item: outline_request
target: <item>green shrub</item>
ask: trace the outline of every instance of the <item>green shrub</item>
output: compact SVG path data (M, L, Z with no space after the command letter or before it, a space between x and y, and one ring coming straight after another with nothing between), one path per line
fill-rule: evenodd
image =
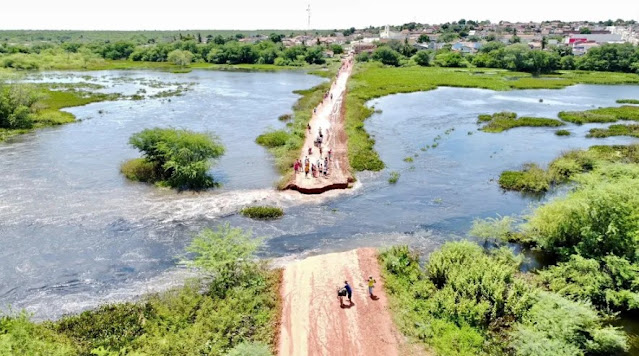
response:
M639 208L639 180L628 178L620 178L616 181L597 180L591 184L583 185L576 191L570 193L564 198L555 200L536 209L530 218L527 227L527 233L539 243L540 247L563 258L567 258L575 252L587 258L600 258L609 254L625 258L631 261L636 261L639 244Z
M126 163L121 168L122 172L128 177L148 179L154 179L160 183L164 183L172 187L182 189L201 189L215 186L213 179L207 172L211 165L210 161L223 155L225 149L216 139L209 135L185 130L153 128L144 130L131 136L129 143L143 153L146 164L136 161ZM149 174L149 164L153 165L153 174Z
M503 189L535 193L544 192L550 188L550 180L548 174L542 169L535 164L526 164L522 171L505 171L500 174L499 183Z
M603 327L603 321L596 312L588 305L582 302L574 302L552 293L540 292L539 301L535 303L520 324L516 325L514 330L511 334L513 347L516 355L528 356L549 354L556 355L620 355L628 350L626 338L622 331L611 327Z
M577 301L589 301L601 309L609 311L631 311L639 308L639 284L635 283L639 280L639 266L619 257L613 256L606 256L600 261L593 259L587 259L578 255L571 255L569 260L539 272L539 280L548 289Z
M285 131L281 130L272 131L258 136L256 142L261 145L268 148L273 148L286 145L289 138L290 134Z
M245 216L253 219L264 220L270 220L277 219L283 216L285 214L281 208L272 206L253 206L251 207L247 207L241 210L240 213Z
M59 334L45 325L31 322L28 315L25 312L15 315L0 313L0 355L39 355L62 356L77 355L78 351L76 347L69 338Z
M143 158L138 158L136 159L128 160L121 165L120 170L123 175L128 179L135 181L152 183L158 180L158 177L156 177L154 164L150 162Z
M570 136L571 134L571 132L567 130L557 130L556 132L555 130L555 135L560 136Z
M292 119L292 115L290 114L282 114L284 115L280 115L278 118L279 121L290 121Z
M268 346L262 343L241 343L236 346L227 353L226 356L270 356L272 355L270 351Z
M391 184L396 184L398 181L400 177L400 173L396 171L392 171L391 173L390 171L390 177L389 175L388 182Z

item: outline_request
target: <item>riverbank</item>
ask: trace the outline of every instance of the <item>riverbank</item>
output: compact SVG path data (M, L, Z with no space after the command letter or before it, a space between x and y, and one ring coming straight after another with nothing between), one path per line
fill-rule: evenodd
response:
M434 90L441 86L469 88L478 88L502 91L521 89L558 89L577 84L639 84L639 74L574 71L560 71L556 74L546 75L535 77L530 74L497 69L422 67L418 66L408 67L385 67L378 63L360 63L355 66L346 98L346 130L348 137L349 162L352 168L357 171L369 170L374 171L382 170L385 165L374 148L375 141L364 128L364 121L374 113L375 109L365 105L370 100L392 94Z
M54 90L44 85L37 85L32 87L34 92L42 97L34 106L36 110L32 115L33 126L29 128L10 129L8 128L0 128L0 143L12 137L30 132L37 129L71 123L76 121L76 117L72 114L61 109L86 105L92 103L117 99L120 96L116 94L107 94L91 92L85 92L69 90L65 91Z

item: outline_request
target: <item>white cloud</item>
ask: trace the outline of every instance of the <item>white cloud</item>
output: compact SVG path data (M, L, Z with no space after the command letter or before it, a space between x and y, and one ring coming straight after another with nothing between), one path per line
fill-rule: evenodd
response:
M105 30L207 29L306 29L306 8L309 0L283 0L205 1L187 0L177 1L155 0L115 0L89 5L89 1L69 0L26 0L4 4L0 8L0 29L72 29ZM568 20L600 20L636 17L639 13L639 5L628 6L631 2L627 0L607 0L605 4L586 1L576 2L565 2L553 0L539 0L532 2L519 2L500 0L488 3L474 0L442 1L342 0L311 0L312 16L312 27L325 29L354 27L362 27L370 25L399 24L410 22L439 23L464 19L486 20L534 21L555 19Z

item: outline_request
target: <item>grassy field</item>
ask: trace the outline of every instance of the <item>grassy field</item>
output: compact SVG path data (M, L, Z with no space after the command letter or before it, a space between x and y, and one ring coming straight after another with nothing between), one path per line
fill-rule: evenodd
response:
M540 89L544 88L559 89L576 84L639 84L639 75L619 73L572 71L561 71L555 74L534 77L530 74L496 69L471 69L428 67L385 67L377 63L366 63L357 65L349 86L347 101L346 128L349 138L349 157L351 165L356 171L369 170L379 171L385 167L374 148L374 141L364 129L364 121L373 114L373 110L365 105L369 100L391 94L431 90L441 86L488 89L502 91L520 89Z

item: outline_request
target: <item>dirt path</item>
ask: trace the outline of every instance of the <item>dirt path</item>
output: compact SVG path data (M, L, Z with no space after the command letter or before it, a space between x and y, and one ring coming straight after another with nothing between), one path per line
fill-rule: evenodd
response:
M359 249L346 252L317 256L289 264L284 270L282 290L283 303L282 320L280 329L279 356L318 355L382 355L389 356L398 355L402 338L395 328L390 316L377 261L377 251L373 249ZM344 280L348 280L353 289L353 305L348 307L349 303L345 297L346 307L341 307L337 298L337 288L343 286ZM368 295L366 280L372 275L377 281L375 289L376 300L371 299Z
M348 80L352 72L353 62L352 55L342 61L342 66L326 97L315 110L309 123L311 130L307 130L305 142L300 157L302 164L302 172L294 176L288 186L289 189L297 190L303 193L315 194L324 192L333 189L345 189L352 180L348 158L347 145L347 138L344 128L344 102ZM321 174L314 178L310 172L307 177L304 172L304 164L307 158L311 165L325 162L324 158L328 156L328 151L332 149L332 158L329 162L328 176ZM319 134L320 128L323 134L322 153L314 144ZM310 147L312 149L311 153L307 152Z

